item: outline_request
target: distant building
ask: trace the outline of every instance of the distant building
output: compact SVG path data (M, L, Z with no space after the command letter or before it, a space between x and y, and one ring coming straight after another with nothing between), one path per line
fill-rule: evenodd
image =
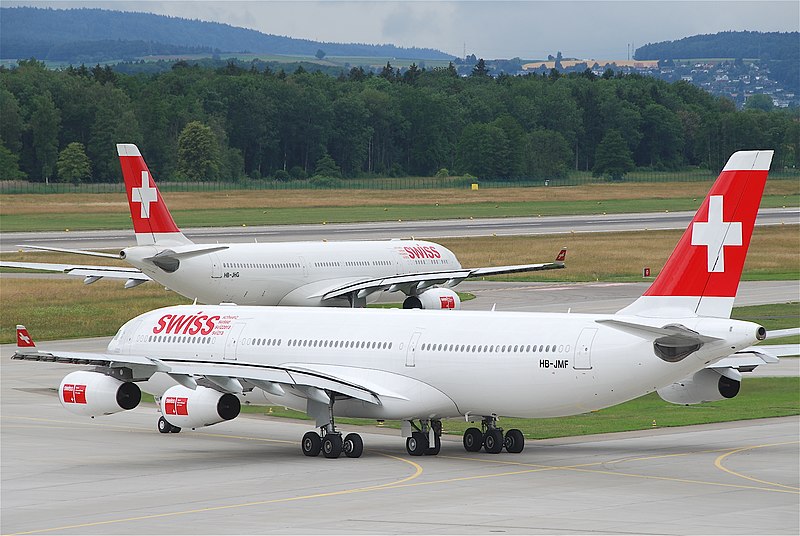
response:
M614 65L620 68L628 68L640 70L654 69L658 69L658 60L606 60L584 59L580 60L574 59L567 60L563 58L560 62L564 69L568 69L580 64L586 64L590 66L598 65L602 67L606 65L610 66ZM525 71L530 71L537 70L542 68L549 69L555 68L555 61L544 61L542 62L534 62L523 64L521 68Z

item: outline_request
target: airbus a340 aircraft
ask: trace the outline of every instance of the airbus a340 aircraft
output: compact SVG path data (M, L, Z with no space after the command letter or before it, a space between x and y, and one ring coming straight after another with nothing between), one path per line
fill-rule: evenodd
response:
M546 263L467 269L462 268L454 253L439 244L417 240L326 242L239 243L206 245L194 244L176 226L145 162L136 145L120 143L117 147L126 188L137 245L122 250L118 255L79 250L31 246L22 247L123 259L134 268L9 262L0 262L0 266L58 271L82 277L87 284L103 278L124 278L128 289L151 279L191 299L210 304L227 302L248 305L338 306L364 307L368 299L377 299L382 292L400 291L407 295L403 304L404 308L442 309L460 309L460 298L451 288L467 278L512 273L563 268L566 250L561 251L554 262Z
M94 370L70 372L60 384L59 397L65 408L79 414L96 416L134 408L140 400L140 387L158 395L160 411L159 430L166 433L214 424L238 416L241 400L272 402L307 411L320 431L310 431L301 439L303 454L360 457L363 439L353 432L342 438L333 416L402 420L407 451L412 455L439 453L442 418L464 418L482 425L467 429L462 441L467 451L521 452L525 441L520 430L501 430L497 416L554 417L583 413L614 405L656 390L668 401L682 404L735 397L743 372L777 359L750 345L767 337L763 326L729 319L773 151L747 151L733 154L659 275L643 296L616 314L559 314L456 311L445 315L431 311L224 306L181 306L159 309L135 317L120 328L104 354L37 351L24 327L18 326L16 359L96 365Z

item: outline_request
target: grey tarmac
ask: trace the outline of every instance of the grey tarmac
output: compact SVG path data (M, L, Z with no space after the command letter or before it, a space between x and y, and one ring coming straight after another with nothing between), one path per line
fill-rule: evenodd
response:
M57 534L375 534L486 534L499 532L513 534L797 534L800 530L800 418L793 417L528 442L523 454L466 454L459 436L445 435L439 457L409 458L397 431L378 427L357 428L366 443L362 459L307 458L300 453L299 440L311 423L247 415L207 428L164 435L156 431L157 410L152 405L104 418L89 419L68 414L58 403L55 388L72 366L10 361L13 345L0 346L0 449L0 529L1 533ZM483 308L495 298L499 308L513 309L521 295L528 300L527 310L615 310L635 298L646 284L547 284L475 282L469 290L491 295L465 303L465 309ZM744 282L736 304L765 303L786 296L787 282ZM73 351L103 351L109 337L39 343ZM800 359L782 360L792 376L799 374Z
M409 458L397 431L373 427L360 428L366 451L360 459L307 458L300 453L299 439L311 424L249 415L207 428L164 435L155 431L156 409L151 406L92 420L68 414L48 387L59 380L69 366L11 361L3 347L1 389L2 457L0 528L4 534L402 534L486 534L499 532L513 534L798 534L800 516L799 419L794 417L529 442L523 454L467 454L459 436L445 436L440 456Z
M222 227L188 228L182 230L191 239L199 243L236 242L275 242L313 240L374 240L412 237L434 239L458 237L536 235L591 232L613 232L676 229L685 229L695 212L680 212L584 215L415 221L362 222L355 223ZM56 247L72 249L119 249L136 245L132 229L100 231L18 232L0 234L0 253L17 251L20 244ZM756 225L800 224L800 207L760 209Z

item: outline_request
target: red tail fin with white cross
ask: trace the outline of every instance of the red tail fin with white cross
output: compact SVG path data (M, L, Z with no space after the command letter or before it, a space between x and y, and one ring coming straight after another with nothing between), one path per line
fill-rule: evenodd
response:
M730 158L657 278L643 296L618 313L656 317L696 315L728 318L736 295L772 156L774 151L741 151L733 154Z
M16 329L17 349L24 348L30 349L31 348L35 348L35 344L33 340L28 333L27 328L23 325L17 325Z
M190 240L183 235L176 225L137 146L133 144L116 144L126 189L135 234L138 245L149 245L154 244L168 246L191 244Z

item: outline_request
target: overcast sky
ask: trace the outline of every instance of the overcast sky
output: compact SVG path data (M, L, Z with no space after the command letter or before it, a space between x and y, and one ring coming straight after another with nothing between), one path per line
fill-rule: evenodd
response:
M187 0L25 1L1 0L2 6L28 5L59 8L86 7L148 12L225 23L273 34L323 41L372 43L435 48L453 55L474 54L479 57L537 59L562 50L563 56L587 59L626 59L629 43L637 47L648 43L728 30L777 31L798 31L800 27L800 2L796 0L783 1L763 0L687 1L675 0L583 1L305 1L191 1Z

